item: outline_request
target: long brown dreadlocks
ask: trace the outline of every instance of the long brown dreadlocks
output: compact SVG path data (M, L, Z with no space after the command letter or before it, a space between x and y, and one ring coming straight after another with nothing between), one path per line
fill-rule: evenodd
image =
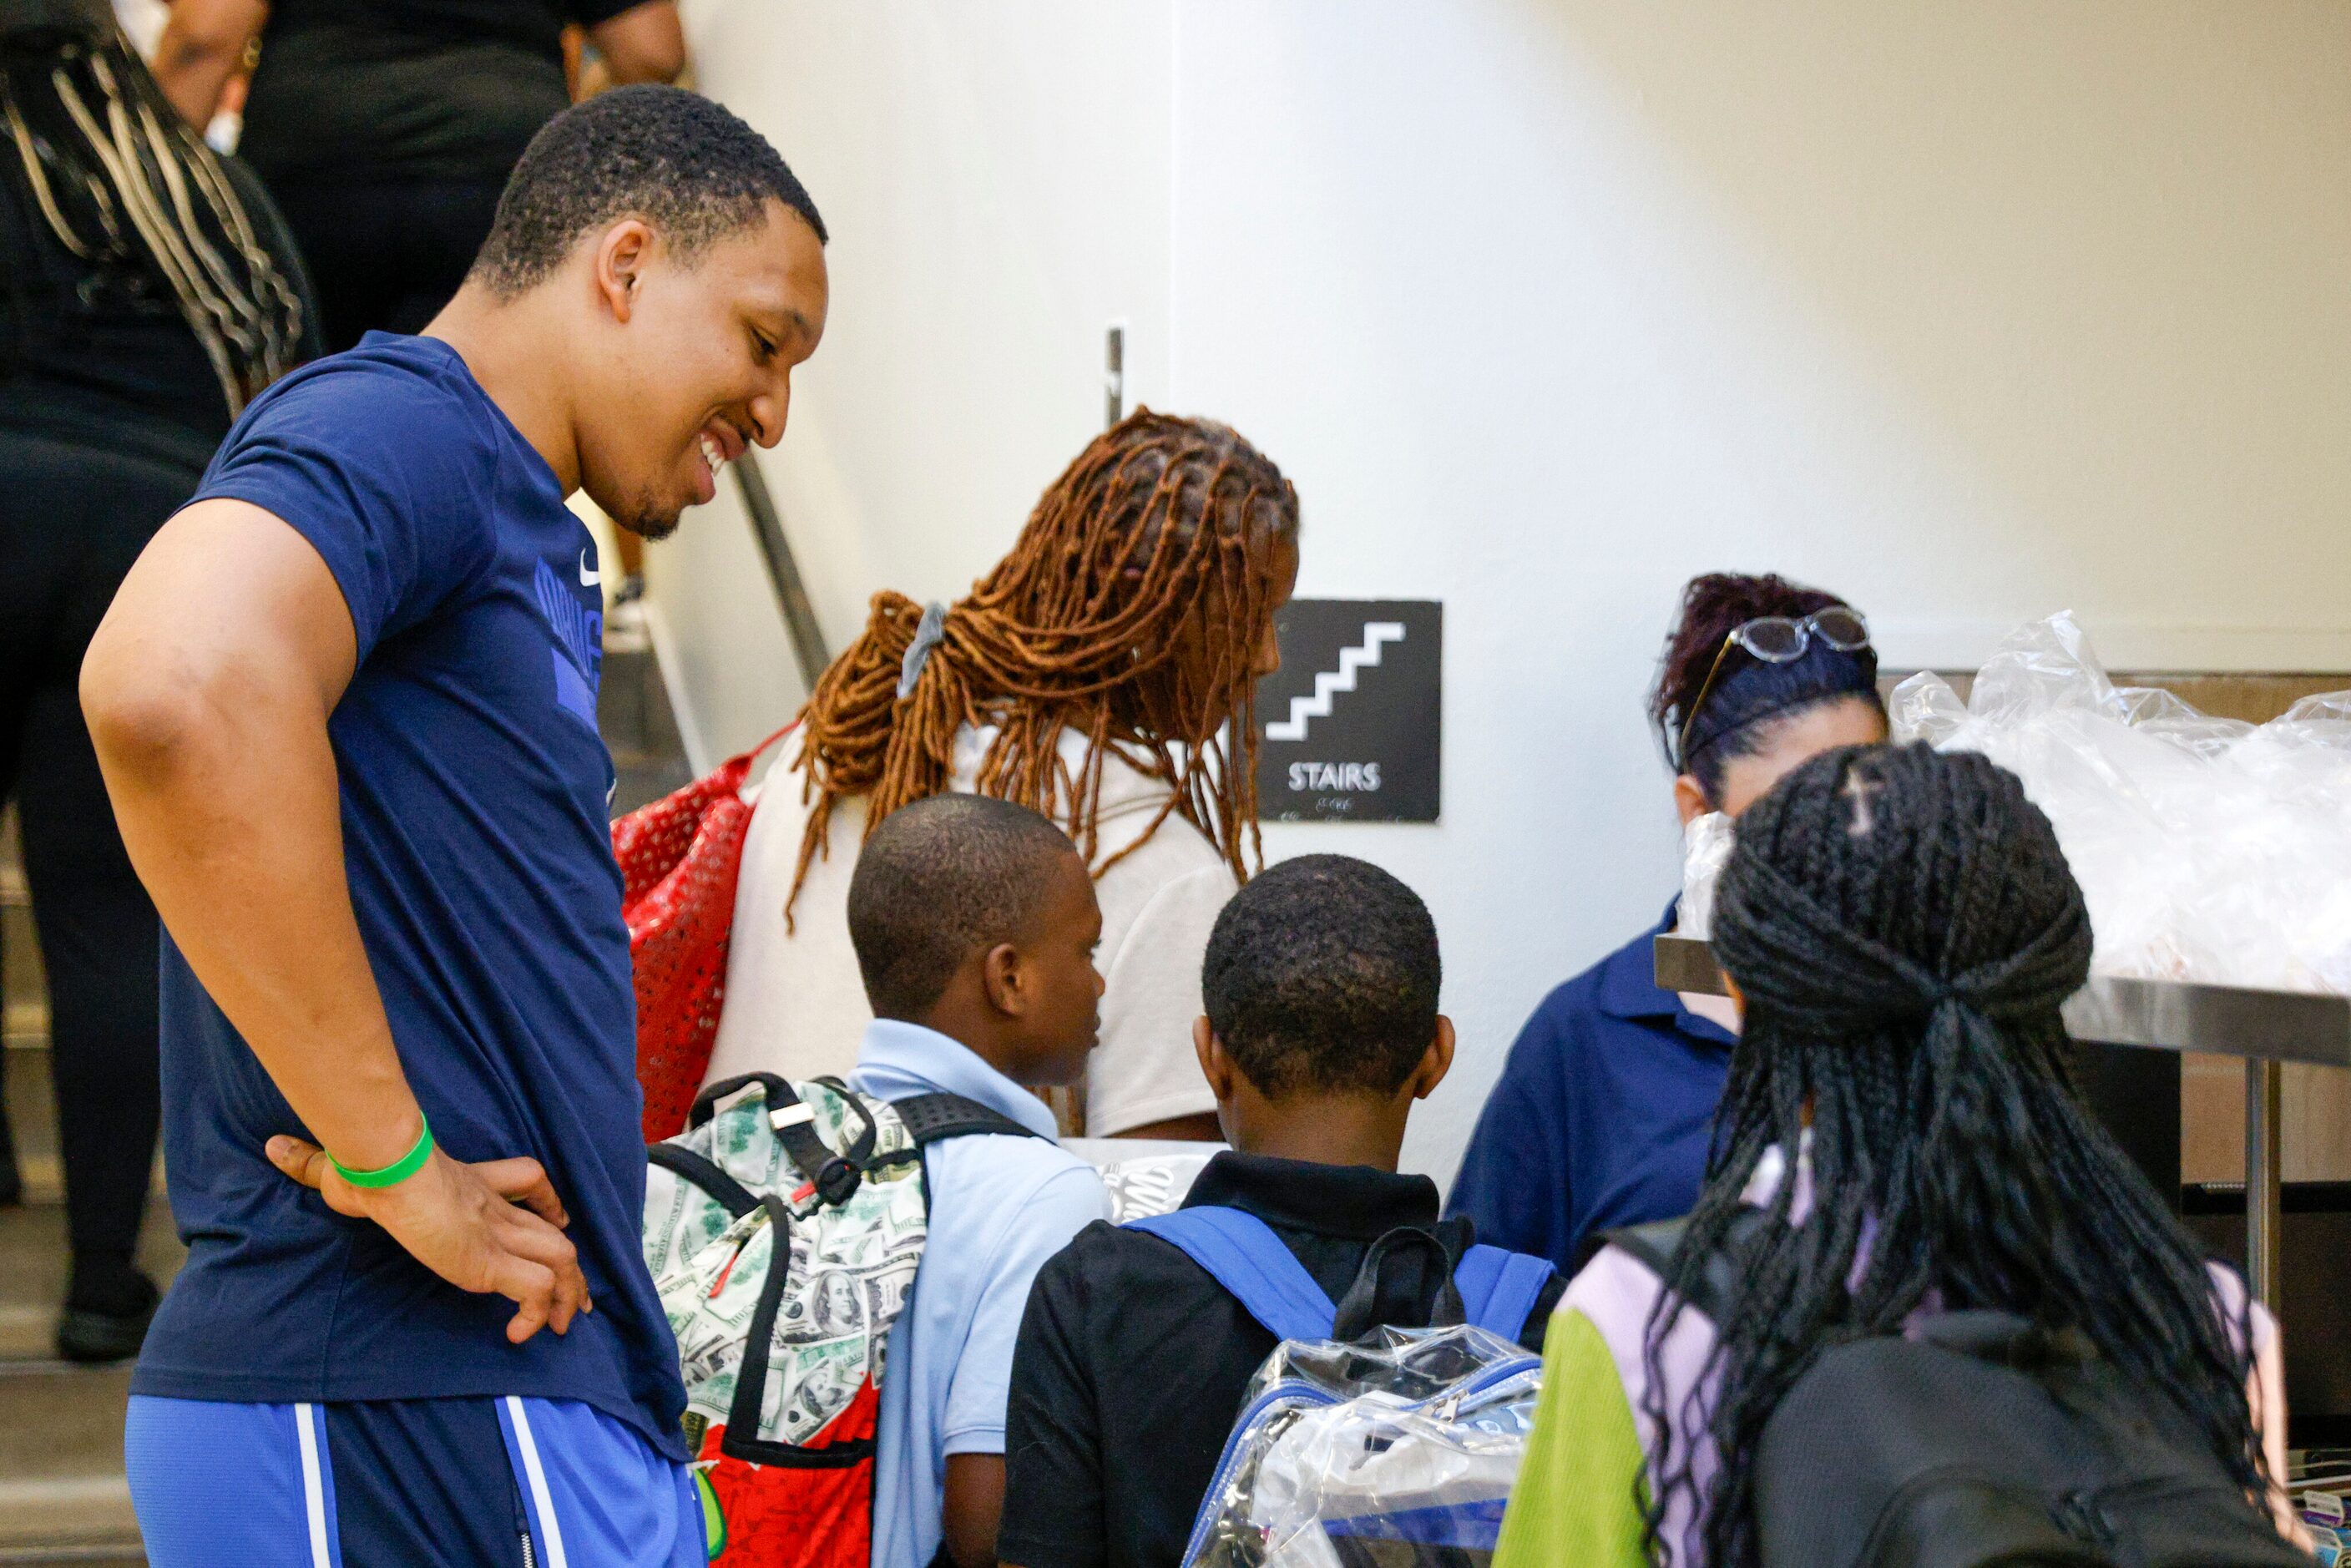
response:
M1254 663L1275 606L1280 558L1298 535L1297 494L1275 465L1229 427L1139 410L1091 444L1044 494L1008 556L935 623L938 637L903 697L900 682L925 612L900 592L876 593L866 631L821 676L801 715L804 797L812 802L791 898L827 844L831 810L843 797L868 796L867 834L896 807L945 791L954 772L954 738L964 725L996 727L976 780L978 792L1022 803L1066 825L1097 877L1176 813L1200 830L1244 880L1243 824L1256 860ZM1171 787L1170 799L1134 842L1102 859L1095 821L1106 758L1112 753ZM1087 738L1085 758L1074 770L1058 750L1065 728Z

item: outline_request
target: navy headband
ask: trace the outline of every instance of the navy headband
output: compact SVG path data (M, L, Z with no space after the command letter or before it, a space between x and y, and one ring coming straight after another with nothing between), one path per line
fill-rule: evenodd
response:
M1734 643L1726 656L1726 668L1688 720L1679 764L1680 771L1691 772L1691 763L1731 736L1783 711L1847 695L1875 695L1877 668L1876 652L1868 646L1851 653L1835 649L1815 635L1803 653L1792 662L1775 664L1758 659Z

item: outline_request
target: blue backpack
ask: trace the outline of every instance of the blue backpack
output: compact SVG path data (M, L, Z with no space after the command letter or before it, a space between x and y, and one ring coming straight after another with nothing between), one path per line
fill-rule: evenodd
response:
M1305 1341L1356 1337L1334 1332L1345 1314L1271 1228L1251 1213L1225 1206L1201 1205L1129 1221L1126 1228L1155 1235L1178 1248L1213 1277L1278 1339ZM1514 1343L1554 1270L1549 1260L1479 1244L1467 1249L1439 1298L1438 1319L1447 1319L1447 1293L1458 1298L1458 1318ZM1405 1227L1374 1241L1350 1301L1376 1280L1379 1264L1395 1243L1438 1244L1433 1231Z

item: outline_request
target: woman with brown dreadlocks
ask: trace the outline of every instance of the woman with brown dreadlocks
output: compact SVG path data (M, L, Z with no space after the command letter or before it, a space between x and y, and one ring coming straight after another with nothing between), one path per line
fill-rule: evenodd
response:
M1272 463L1226 426L1140 411L1092 442L1045 493L1009 554L960 601L925 608L893 591L876 594L866 631L820 678L752 821L738 886L723 1013L708 1078L764 1070L799 1079L849 1070L870 1013L847 931L844 904L859 843L894 808L952 789L1030 805L1065 827L1093 870L1104 925L1097 962L1107 984L1082 1108L1082 1129L1094 1135L1217 1138L1212 1099L1189 1042L1207 936L1256 853L1253 688L1279 664L1272 619L1295 585L1299 518L1295 491Z

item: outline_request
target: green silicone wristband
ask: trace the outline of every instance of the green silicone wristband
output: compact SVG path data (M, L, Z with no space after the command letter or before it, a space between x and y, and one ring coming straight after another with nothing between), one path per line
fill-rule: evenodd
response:
M427 1162L434 1146L429 1126L420 1111L421 1130L417 1141L408 1153L394 1164L371 1171L355 1170L345 1166L329 1153L328 1157L340 1176L351 1186L366 1188L380 1188L393 1186L413 1175Z

